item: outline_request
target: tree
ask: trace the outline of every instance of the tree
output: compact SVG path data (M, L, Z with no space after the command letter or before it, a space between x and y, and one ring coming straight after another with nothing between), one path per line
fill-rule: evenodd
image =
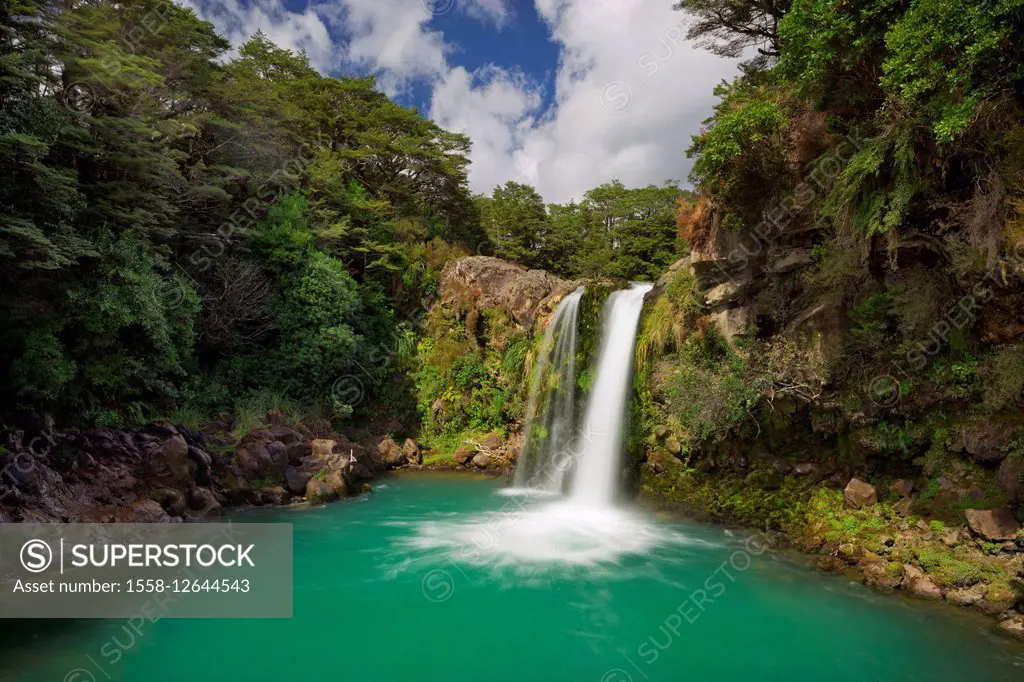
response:
M482 216L487 234L494 247L496 256L522 263L530 267L541 267L545 265L542 246L550 230L550 224L543 199L534 187L510 181L495 189L490 201L482 206L485 212Z
M790 8L791 0L680 0L674 5L674 9L693 15L697 20L688 29L687 38L696 41L698 45L720 56L734 58L740 57L750 49L756 49L759 56L752 61L756 65L763 66L771 59L777 58L781 54L778 30L780 20Z

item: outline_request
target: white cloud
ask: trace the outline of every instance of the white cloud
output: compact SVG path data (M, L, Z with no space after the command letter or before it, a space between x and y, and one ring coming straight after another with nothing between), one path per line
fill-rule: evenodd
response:
M667 179L685 181L690 165L684 153L702 120L710 114L714 84L735 73L735 62L723 60L684 42L683 15L662 0L537 0L537 8L562 50L556 77L553 109L523 132L523 121L515 121L514 145L503 158L494 158L495 145L477 135L473 142L485 148L474 154L471 182L476 191L487 191L509 178L534 184L549 201L565 201L616 177L628 185L658 184ZM468 132L476 128L487 134L488 127L465 118L476 116L476 112L453 118L437 95L455 98L465 97L449 90L436 90L431 113L441 125ZM488 117L488 107L482 106L479 115ZM486 161L477 167L478 154Z
M517 72L490 66L473 73L451 63L458 46L446 42L443 32L430 26L435 15L457 10L502 28L514 17L509 0L317 0L303 12L288 12L278 0L251 0L243 10L237 0L187 0L202 5L201 13L236 42L258 28L284 46L307 49L314 64L326 71L342 63L377 73L382 89L393 95L415 81L428 82L433 90L428 114L445 128L468 134L473 142L470 182L475 191L488 192L508 179L531 183L550 201L565 201L615 177L632 186L672 179L685 181L690 165L684 153L702 120L710 114L715 83L736 73L736 61L721 59L684 42L683 14L671 9L671 0L535 0L537 10L561 50L549 110L541 112L541 86ZM332 47L328 25L338 41Z
M297 51L305 50L313 66L322 71L329 71L340 63L326 24L320 14L313 7L301 12L289 11L280 0L248 0L244 5L236 0L180 0L181 4L191 7L203 18L212 23L236 48L256 32L261 31L278 46Z

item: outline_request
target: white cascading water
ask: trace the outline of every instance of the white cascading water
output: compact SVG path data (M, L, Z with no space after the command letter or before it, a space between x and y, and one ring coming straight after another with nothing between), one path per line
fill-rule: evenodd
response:
M575 346L575 320L572 333L566 326L580 303L567 297L561 304L545 344L554 343L548 367L538 369L531 392L531 415L543 401L544 409L539 424L556 424L555 413L561 413L563 453L549 448L542 437L517 476L517 487L501 491L509 500L497 511L464 519L439 519L419 522L417 534L401 542L419 554L424 566L448 567L453 562L513 571L533 579L548 571L562 571L566 566L598 570L602 565L617 564L622 556L644 554L665 543L684 544L694 542L679 533L672 532L642 515L614 504L624 444L627 409L631 394L634 345L644 296L652 287L648 284L634 284L628 289L611 294L602 311L602 332L594 380L582 424L576 424L576 409L569 410L555 393L541 400L545 376L558 388L572 389L567 395L577 397L573 381L561 382L575 375L559 363L569 364L568 347L557 350L562 342ZM547 499L554 483L571 464L574 470L570 496L555 500ZM549 484L547 470L558 468Z
M524 431L524 444L515 475L515 486L522 488L536 488L560 493L566 468L559 465L560 453L569 452L574 434L576 404L576 362L579 307L584 288L580 287L560 302L545 334L532 377Z
M620 456L624 442L628 403L630 398L635 340L645 294L653 287L649 284L633 284L630 288L612 293L605 307L601 342L595 376L582 426L577 466L571 497L572 502L590 506L607 506L613 503L619 478Z

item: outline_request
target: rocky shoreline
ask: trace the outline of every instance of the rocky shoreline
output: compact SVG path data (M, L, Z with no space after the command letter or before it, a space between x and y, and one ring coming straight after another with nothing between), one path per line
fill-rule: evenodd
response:
M0 437L0 522L200 522L220 515L224 509L322 502L371 491L369 480L397 464L378 455L376 449L365 444L373 440L372 434L358 430L338 433L326 422L311 424L287 424L279 411L269 411L264 426L253 428L237 439L226 430L196 430L164 421L129 430L89 430L59 433L51 417L31 414Z
M772 532L779 545L811 556L813 565L822 572L848 575L881 592L904 594L908 597L969 608L993 618L999 632L1024 641L1024 547L1024 531L1014 517L1001 509L966 509L964 525L950 525L934 520L928 521L913 512L913 505L920 494L909 479L897 479L882 490L863 479L825 471L819 466L792 466L776 461L764 467L752 462L747 476L716 475L713 479L685 466L676 457L654 453L644 465L639 484L640 499L645 505L710 522L723 522L751 528L759 518ZM767 510L784 506L794 511L783 522L774 517L769 524ZM751 480L775 480L767 486L753 487Z

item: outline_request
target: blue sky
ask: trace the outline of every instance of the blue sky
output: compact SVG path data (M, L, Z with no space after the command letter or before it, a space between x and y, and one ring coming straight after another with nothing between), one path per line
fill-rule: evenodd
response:
M550 201L565 201L615 177L632 186L685 178L690 166L684 151L712 109L714 84L735 74L736 64L697 49L684 40L686 16L671 9L672 0L331 0L177 0L193 7L236 45L259 29L284 48L305 49L314 65L326 74L375 74L380 88L402 104L416 107L448 129L468 134L474 142L470 180L473 191L486 192L508 180L531 183Z

